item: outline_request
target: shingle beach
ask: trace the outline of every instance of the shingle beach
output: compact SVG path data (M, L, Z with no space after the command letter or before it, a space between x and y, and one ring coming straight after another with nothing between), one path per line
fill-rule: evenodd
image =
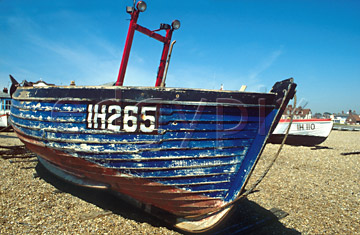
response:
M276 208L288 215L283 218L262 223L248 230L242 230L242 227L251 227L253 223L241 225L231 231L258 234L360 234L360 131L332 131L328 139L318 147L305 147L285 146L277 160L267 175L259 185L254 193L250 194L238 209L246 207L252 217L264 217L271 216L271 209ZM26 151L21 143L13 132L0 132L0 139L0 176L0 234L126 234L180 234L159 220L130 205L108 192L83 188L61 181L43 169L33 154ZM248 187L259 177L270 162L280 145L268 144L249 182ZM248 213L243 211L235 212L225 226L236 227L237 222L249 219Z

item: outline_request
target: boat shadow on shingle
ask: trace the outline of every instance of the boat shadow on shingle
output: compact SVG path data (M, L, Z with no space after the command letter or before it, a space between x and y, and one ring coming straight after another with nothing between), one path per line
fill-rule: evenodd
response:
M339 154L345 156L350 155L360 155L360 151L355 151L357 152L347 152L341 153Z
M68 193L87 202L95 205L104 210L104 213L95 214L81 217L82 220L93 219L111 214L119 215L127 219L130 219L140 223L147 223L155 227L166 227L171 230L178 231L169 224L148 213L120 198L111 191L91 188L81 187L63 180L52 174L39 162L35 169L39 177L56 187L53 193ZM286 227L278 220L288 215L286 212L276 209L267 210L256 203L247 199L243 199L234 209L231 216L223 223L218 227L211 231L206 232L205 234L280 234L301 234L297 231ZM163 211L163 216L172 216Z
M0 145L0 154L1 158L5 160L9 159L29 159L34 158L37 156L25 148L25 145L6 146L4 146ZM9 138L16 138L18 137L6 136L4 137ZM0 137L2 137L1 134ZM11 160L9 161L12 162ZM27 161L29 160L24 160Z
M333 149L333 148L326 146L315 146L310 148L312 149L310 150L318 150L329 149Z

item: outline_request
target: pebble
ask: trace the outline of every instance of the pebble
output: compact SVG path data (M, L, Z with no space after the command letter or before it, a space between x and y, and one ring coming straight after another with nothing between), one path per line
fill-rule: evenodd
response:
M256 191L248 196L248 200L266 210L273 208L278 208L290 214L280 220L281 226L294 234L300 233L307 234L360 234L360 132L332 131L328 139L318 147L297 147L285 145L279 157L267 175L258 186ZM91 234L179 234L177 231L158 220L116 198L113 194L86 189L77 190L75 186L62 183L55 178L51 181L37 172L38 164L34 155L27 153L28 158L8 158L9 149L0 148L0 154L7 157L0 159L0 234L38 234L42 233ZM271 161L280 145L268 144L265 149L249 181L248 187L255 182ZM0 133L2 146L19 146L23 145L12 132ZM279 226L268 224L256 230L253 234L282 234L285 229L279 230Z

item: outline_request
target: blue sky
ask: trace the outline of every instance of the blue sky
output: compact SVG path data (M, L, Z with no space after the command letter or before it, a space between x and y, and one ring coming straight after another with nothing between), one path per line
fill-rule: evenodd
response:
M177 40L173 52L167 80L167 87L185 87L217 89L223 84L225 89L237 90L244 84L248 86L247 91L269 91L275 82L292 76L298 84L298 102L316 112L339 112L351 109L360 112L360 1L356 0L235 0L161 1L149 0L147 10L140 14L138 23L152 30L158 28L160 23L170 23L175 19L181 20L181 28L174 32L173 39ZM64 0L59 1L39 0L0 0L0 87L10 86L8 75L11 74L18 80L38 81L41 77L44 81L61 85L68 85L74 79L77 85L96 85L116 81L128 27L129 16L125 11L125 6L133 4L131 0L114 1L104 0L100 1ZM162 47L161 43L136 32L124 85L154 86Z

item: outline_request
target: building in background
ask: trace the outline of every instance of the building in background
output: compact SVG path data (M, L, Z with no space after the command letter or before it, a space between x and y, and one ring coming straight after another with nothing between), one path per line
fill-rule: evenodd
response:
M282 116L282 119L289 119L292 113L294 112L294 119L310 119L312 118L312 114L311 109L305 109L300 106L295 108L295 111L292 105L288 105L284 112Z
M352 110L349 110L349 114L346 120L346 123L352 125L360 125L360 117L356 112L355 110L351 111Z

